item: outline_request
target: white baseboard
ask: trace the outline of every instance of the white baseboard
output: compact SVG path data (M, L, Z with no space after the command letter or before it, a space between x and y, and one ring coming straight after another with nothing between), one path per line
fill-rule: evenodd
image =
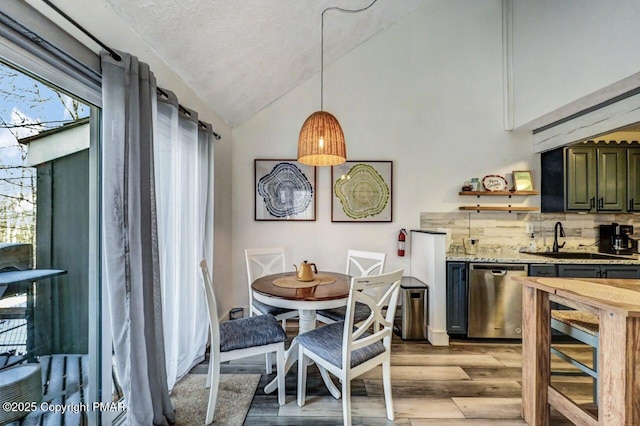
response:
M428 327L428 339L431 344L435 346L449 346L449 337L446 331L433 329L430 327Z

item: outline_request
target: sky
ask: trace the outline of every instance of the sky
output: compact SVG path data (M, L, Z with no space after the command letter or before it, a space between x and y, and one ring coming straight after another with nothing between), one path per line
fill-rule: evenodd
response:
M66 122L72 121L71 114L73 99L65 94L56 91L25 74L0 63L0 164L9 165L16 165L21 164L22 151L18 146L16 138L22 138L36 134L41 131L61 126ZM89 116L89 108L83 104L78 110L78 116L83 117Z

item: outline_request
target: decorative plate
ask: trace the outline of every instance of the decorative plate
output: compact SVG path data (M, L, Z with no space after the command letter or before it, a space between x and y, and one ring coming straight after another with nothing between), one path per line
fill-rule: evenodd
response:
M482 182L483 186L486 191L507 191L508 184L505 178L501 176L497 175L488 175L483 177Z

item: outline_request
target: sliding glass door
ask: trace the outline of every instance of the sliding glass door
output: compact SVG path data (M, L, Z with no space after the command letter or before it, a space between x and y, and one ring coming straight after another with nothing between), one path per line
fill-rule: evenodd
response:
M92 410L94 401L113 399L101 397L104 391L101 377L106 376L111 384L111 359L106 359L107 368L102 365L102 300L100 283L99 182L99 109L0 57L0 116L0 284L0 319L0 368L30 371L40 369L43 380L37 408L15 416L29 415L31 419L43 417L46 424L58 416L64 425L98 424L103 413ZM63 413L50 411L59 406L75 407Z

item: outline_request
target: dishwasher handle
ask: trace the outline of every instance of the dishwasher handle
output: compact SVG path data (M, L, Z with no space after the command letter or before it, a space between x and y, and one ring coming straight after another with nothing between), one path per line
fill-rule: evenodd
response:
M508 271L526 271L527 266L522 264L478 264L470 263L470 270L481 270L492 271L492 272L496 271L500 273L505 273Z
M491 274L495 276L505 276L507 274L507 270L497 270L493 269L495 270L491 270Z

